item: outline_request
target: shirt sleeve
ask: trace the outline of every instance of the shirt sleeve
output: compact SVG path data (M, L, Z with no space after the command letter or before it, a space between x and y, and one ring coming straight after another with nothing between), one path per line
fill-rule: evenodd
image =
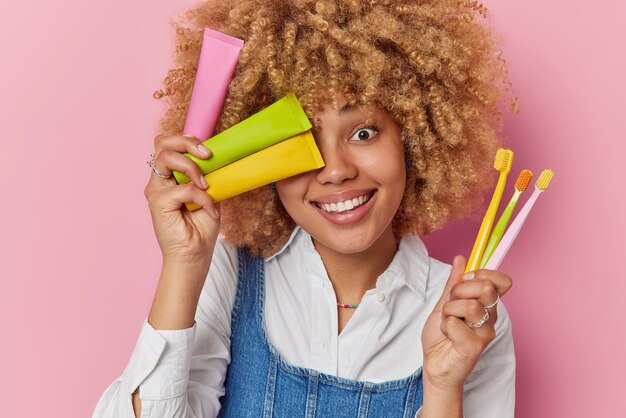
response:
M236 291L237 273L237 249L225 244L221 238L217 242L208 276L199 299L194 326L183 330L156 330L145 319L138 339L126 369L103 393L94 410L93 418L135 418L132 403L132 393L138 388L142 406L141 418L157 417L162 418L209 418L216 417L220 408L219 397L224 394L224 381L230 358L230 325L232 308Z
M515 406L515 358L511 322L506 309L501 301L497 306L498 318L495 325L496 337L485 350L471 374L466 380L464 387L464 397L463 406L465 418L513 418Z

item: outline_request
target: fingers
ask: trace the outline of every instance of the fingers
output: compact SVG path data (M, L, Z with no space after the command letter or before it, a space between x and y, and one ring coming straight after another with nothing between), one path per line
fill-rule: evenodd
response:
M483 319L485 315L485 308L480 302L475 299L463 299L459 300L451 301L444 304L442 312L442 319L452 316L466 320L473 323L477 323ZM491 313L490 318L491 320Z
M157 157L160 152L166 149L169 149L180 153L187 152L199 158L206 159L212 154L198 139L190 135L159 135L155 137L154 142L155 153Z
M455 316L447 316L441 323L440 328L442 333L448 338L454 342L458 342L471 341L477 339L473 332L471 328L461 319Z
M501 272L492 270L476 270L478 271L469 272L463 276L463 282L466 283L481 281L490 281L494 285L496 290L501 297L511 288L513 283L511 277Z
M144 191L151 210L165 212L180 210L185 203L192 203L204 209L214 219L219 219L219 213L212 199L206 192L208 185L205 179L196 163L181 153L186 152L201 159L211 158L212 153L193 136L175 135L158 135L154 141L156 155L153 164L154 168L164 176L171 176L173 171L178 171L183 173L191 179L192 183L177 185L174 180L161 177L154 172Z
M198 165L182 154L176 151L169 149L165 149L158 154L155 160L154 165L157 170L164 175L171 175L174 170L181 172L188 176L194 184L202 189L206 189L208 185Z
M471 328L461 319L455 316L449 316L441 322L440 330L448 339L452 341L456 351L468 358L473 358L476 362L479 356L485 348L495 337L495 331L492 324L486 324L481 328Z
M488 280L470 280L457 285L450 291L450 300L452 301L462 299L469 299L478 301L481 306L488 306L497 300L498 294L498 290L492 281Z
M155 210L164 212L177 211L186 203L193 203L203 208L212 218L219 219L219 213L213 199L205 191L200 189L191 183L186 184L180 185L174 187L166 188L155 192L147 196L151 211Z
M155 169L164 176L171 176L173 171L178 171L183 173L189 177L195 185L205 190L208 186L199 168L193 161L181 153L186 152L200 159L206 159L212 156L211 151L207 148L197 139L190 135L158 135L154 140L155 152L155 156L153 164ZM161 177L154 172L146 189L147 194L150 188L157 186L173 185L176 181Z
M482 304L475 299L461 299L463 300L450 301L444 304L442 312L442 319L440 327L441 331L447 338L451 340L457 349L469 356L478 355L496 337L495 328L495 322L497 318L496 310L486 311ZM467 323L479 324L484 321L488 312L488 318L480 327L472 326Z
M495 306L488 310L484 307L493 304L512 287L512 281L510 277L498 271L486 270L479 270L463 274L465 261L462 257L458 256L454 258L452 270L441 299L436 307L440 306L441 314L440 330L451 342L456 352L469 359L477 360L488 344L496 338L495 325L497 318L497 310Z
M512 287L512 278L500 272L488 270L479 270L465 276L464 281L453 286L449 293L448 300L442 305L442 330L450 339L454 341L449 334L451 324L455 324L456 336L460 338L478 338L484 343L488 343L495 338L494 324L497 318L497 309L493 308L488 310L489 318L480 328L474 328L468 325L465 321L472 323L480 323L485 316L485 306L491 305L498 300L499 296L507 292ZM466 331L461 332L461 328L456 326L460 324L465 325ZM463 344L462 340L456 340L457 344Z

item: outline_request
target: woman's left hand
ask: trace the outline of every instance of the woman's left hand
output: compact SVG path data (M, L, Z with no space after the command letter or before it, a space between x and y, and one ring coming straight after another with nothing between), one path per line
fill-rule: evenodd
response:
M426 322L422 335L422 341L424 356L424 377L430 385L440 390L462 390L463 384L473 369L486 347L495 337L495 324L497 317L496 301L512 287L512 281L510 277L498 271L480 270L463 275L466 262L462 256L455 256L451 273L441 298Z

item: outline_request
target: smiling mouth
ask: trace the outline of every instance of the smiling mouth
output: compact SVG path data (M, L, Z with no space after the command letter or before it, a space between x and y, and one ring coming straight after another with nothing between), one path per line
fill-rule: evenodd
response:
M317 207L323 211L329 213L341 213L345 212L350 211L366 203L372 198L376 191L372 191L363 195L350 199L344 201L329 203L325 203L313 202Z

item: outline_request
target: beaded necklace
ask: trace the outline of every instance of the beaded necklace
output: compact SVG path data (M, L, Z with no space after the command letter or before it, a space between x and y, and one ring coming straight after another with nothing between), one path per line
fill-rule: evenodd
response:
M337 306L340 308L354 309L358 308L360 304L345 304L337 303Z

